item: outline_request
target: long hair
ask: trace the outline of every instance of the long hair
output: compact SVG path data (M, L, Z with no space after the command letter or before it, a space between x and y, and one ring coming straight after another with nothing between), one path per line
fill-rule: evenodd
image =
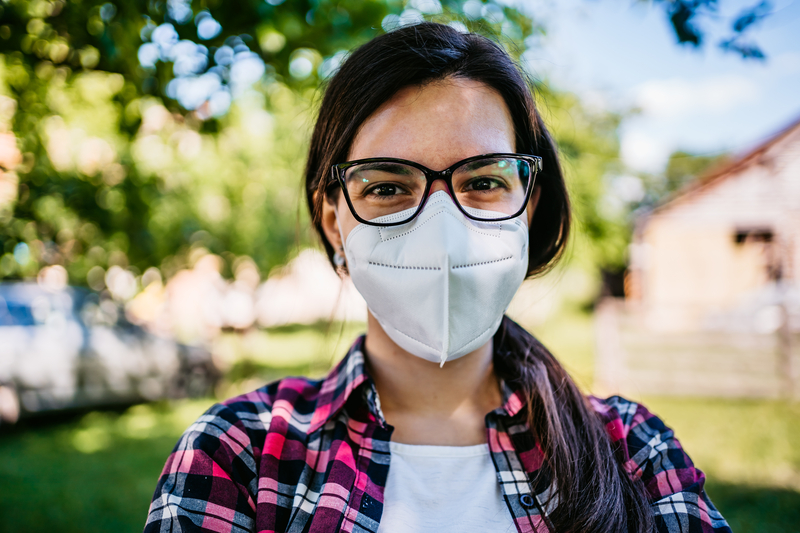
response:
M543 171L538 174L535 182L541 193L529 230L529 276L548 270L562 254L570 231L570 205L556 147L535 107L530 85L515 63L499 45L480 35L463 33L443 24L422 23L398 29L373 39L354 51L328 83L311 140L305 178L308 207L315 227L332 262L334 251L321 229L321 216L331 165L345 161L356 134L365 120L402 88L420 86L450 77L465 78L482 83L500 93L514 121L516 151L543 157ZM653 521L641 486L627 476L611 446L604 424L558 361L531 335L506 317L495 337L496 349L495 365L498 375L515 384L525 393L529 426L542 447L548 467L556 483L556 495L560 503L549 519L557 531L604 532L650 532Z

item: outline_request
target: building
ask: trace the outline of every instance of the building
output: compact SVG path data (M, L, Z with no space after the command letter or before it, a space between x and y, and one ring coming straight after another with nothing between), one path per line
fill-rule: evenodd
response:
M800 118L790 125L747 153L709 172L638 221L631 250L631 262L626 282L626 296L637 309L647 328L653 331L695 331L726 326L753 327L763 334L777 330L785 320L787 299L795 298L800 279Z

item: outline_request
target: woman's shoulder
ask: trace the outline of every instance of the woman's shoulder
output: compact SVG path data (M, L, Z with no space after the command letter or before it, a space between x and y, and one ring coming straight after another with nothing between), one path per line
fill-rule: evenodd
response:
M197 423L205 424L216 421L220 427L235 426L242 429L257 441L263 440L263 433L273 430L288 435L299 437L320 427L341 409L349 396L367 380L362 347L364 339L362 335L353 344L345 357L322 380L305 377L286 377L263 386L250 392L217 403L201 416Z
M593 396L588 396L589 402L593 409L605 422L607 431L612 442L625 441L629 447L641 448L656 438L663 440L673 437L673 432L661 419L649 411L643 404L616 395L605 398L601 398Z
M236 420L251 430L267 430L274 417L284 418L289 422L297 422L311 416L315 411L321 391L323 380L301 377L286 377L270 383L250 392L239 395L220 402L209 409L205 414L232 421Z
M667 495L695 486L703 487L704 474L696 468L671 429L658 417L649 411L644 405L619 396L600 398L588 396L591 405L604 421L607 432L617 453L622 456L624 467L632 477L642 478L652 499L657 500Z
M589 402L603 420L616 452L620 454L625 469L631 477L641 479L652 505L658 531L710 531L730 533L728 524L713 504L704 490L705 476L701 470L696 468L671 429L658 417L641 404L618 396L603 398L588 396Z
M648 474L647 470L653 467L652 461L659 453L667 453L676 459L681 458L672 467L680 469L690 468L694 470L690 459L684 452L672 429L640 403L618 396L603 397L587 396L591 405L605 423L606 430L618 453L622 454L626 467L631 474L641 477Z
M214 404L184 432L167 460L158 483L145 528L146 532L164 531L165 524L173 527L177 520L190 520L196 523L197 517L230 525L231 521L242 530L251 530L254 524L255 496L259 489L259 464L265 449L267 436L279 418L287 421L280 425L284 435L297 432L297 427L303 427L304 413L313 409L320 394L322 381L291 377L271 383L251 392ZM204 499L207 503L198 515L196 507ZM230 494L240 495L231 502Z

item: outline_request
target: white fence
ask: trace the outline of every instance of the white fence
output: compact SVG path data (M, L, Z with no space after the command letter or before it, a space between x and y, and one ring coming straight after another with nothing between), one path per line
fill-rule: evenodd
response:
M596 339L595 388L602 393L618 393L632 396L653 395L715 396L726 397L787 397L800 400L800 332L790 330L786 324L769 334L739 331L705 330L686 332L655 332L647 328L643 312L635 306L619 299L605 299L597 306L595 318Z

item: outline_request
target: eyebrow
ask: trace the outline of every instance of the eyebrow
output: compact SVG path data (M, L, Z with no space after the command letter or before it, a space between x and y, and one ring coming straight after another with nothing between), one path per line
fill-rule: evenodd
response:
M481 159L470 162L458 167L458 170L468 171L472 171L477 170L484 167L496 164L500 161L508 160L503 158L487 158L485 159Z
M412 167L400 163L388 161L382 161L378 162L364 163L351 168L360 172L374 170L382 171L399 175L411 175L414 173Z

